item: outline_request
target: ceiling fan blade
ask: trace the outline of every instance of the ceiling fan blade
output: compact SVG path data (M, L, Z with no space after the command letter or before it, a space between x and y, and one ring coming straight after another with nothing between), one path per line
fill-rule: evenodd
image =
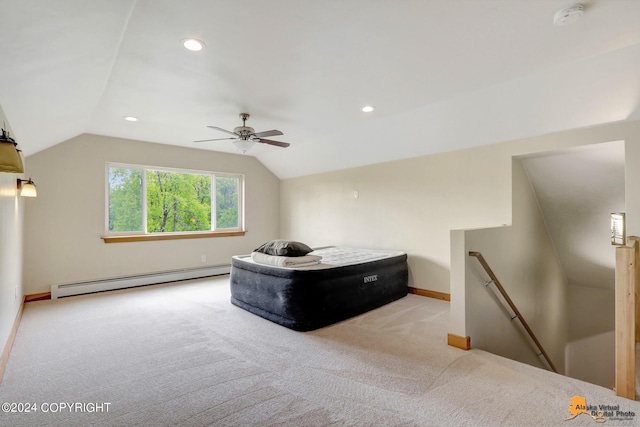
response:
M206 126L209 128L216 130L233 135L238 135L235 133L215 126Z
M259 138L258 140L257 138L257 142L263 143L276 146L283 147L285 148L290 146L290 144L289 143L271 140Z
M215 141L226 140L230 140L239 139L237 138L219 138L215 139L211 139L199 140L192 141L196 143L205 142Z
M259 138L266 137L283 135L283 133L281 131L277 130L271 130L267 131L259 132L252 135Z

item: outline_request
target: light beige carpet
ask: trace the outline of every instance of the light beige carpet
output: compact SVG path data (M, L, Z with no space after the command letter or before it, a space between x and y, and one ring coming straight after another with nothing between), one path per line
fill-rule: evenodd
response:
M465 352L446 345L449 303L413 295L345 322L308 333L295 332L230 305L228 275L217 278L141 288L27 304L0 390L0 403L30 404L30 413L0 412L0 426L166 426L499 426L595 426L595 421L584 413L569 421L569 405L573 396L584 397L589 405L619 405L620 410L639 414L624 422L609 416L605 425L640 425L640 403L615 397L613 391L475 350Z

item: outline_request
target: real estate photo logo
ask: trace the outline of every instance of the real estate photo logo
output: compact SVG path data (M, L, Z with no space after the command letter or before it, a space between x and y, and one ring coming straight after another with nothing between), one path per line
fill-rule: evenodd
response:
M621 409L620 405L611 405L601 404L595 405L587 404L586 398L581 396L573 396L570 401L568 410L571 416L565 420L572 420L576 418L580 415L585 415L590 417L597 423L603 423L608 420L625 421L631 421L635 419L636 413L632 411L628 411Z

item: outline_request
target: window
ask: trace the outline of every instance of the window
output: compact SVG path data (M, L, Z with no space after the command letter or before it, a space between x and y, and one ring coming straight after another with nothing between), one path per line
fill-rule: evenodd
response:
M147 234L241 231L243 227L242 215L243 187L243 175L124 165L107 164L107 225L107 234L122 234L126 235Z

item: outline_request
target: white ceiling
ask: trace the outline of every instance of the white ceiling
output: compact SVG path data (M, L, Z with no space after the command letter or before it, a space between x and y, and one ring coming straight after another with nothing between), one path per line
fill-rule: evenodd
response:
M285 149L260 144L249 151L281 178L286 178L623 120L640 119L640 0L584 0L584 18L564 28L551 25L555 12L574 3L564 0L217 0L0 0L3 23L0 27L0 103L25 154L32 154L84 132L228 152L237 152L229 140L194 145L193 140L225 136L205 126L210 125L231 129L241 124L239 112L251 113L248 125L259 131L279 128L285 135L275 138L292 144ZM191 36L205 41L206 49L197 53L184 50L179 40ZM369 115L359 110L365 103L377 106ZM137 123L123 121L125 115L140 117Z

